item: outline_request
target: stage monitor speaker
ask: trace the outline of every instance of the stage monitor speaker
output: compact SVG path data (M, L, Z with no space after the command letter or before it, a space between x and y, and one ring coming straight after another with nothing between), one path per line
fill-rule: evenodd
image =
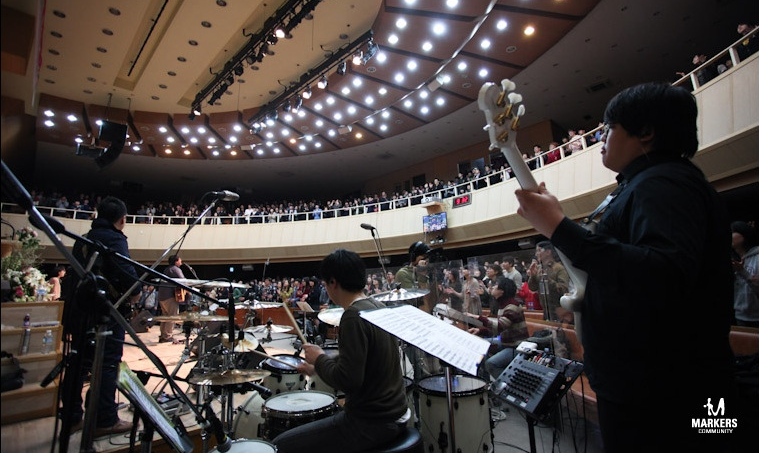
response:
M131 322L131 326L135 331L137 333L144 333L148 331L148 329L154 325L153 316L149 311L143 310L137 315L132 318Z

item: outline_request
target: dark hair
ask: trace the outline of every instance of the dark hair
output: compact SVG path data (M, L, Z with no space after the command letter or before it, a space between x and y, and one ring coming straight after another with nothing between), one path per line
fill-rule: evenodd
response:
M498 273L501 273L502 271L502 267L496 264L491 264L487 267Z
M759 244L759 235L757 235L757 231L753 228L747 223L742 221L735 221L731 223L731 231L737 233L741 234L744 238L744 243L743 245L746 250L748 250Z
M123 201L113 196L108 196L101 201L97 208L98 217L106 220L113 224L127 214L127 207Z
M422 241L418 241L414 243L409 247L409 253L410 261L413 262L417 256L427 255L431 251L430 247Z
M55 276L62 271L66 271L66 267L62 265L58 265L54 267L53 274L55 274Z
M327 282L333 279L343 288L348 291L362 291L366 284L366 268L364 262L357 253L344 249L337 249L323 259L320 266L319 273L322 279Z
M697 106L694 96L684 88L673 86L667 83L645 83L628 88L620 92L608 103L604 115L604 123L609 124L619 124L632 136L641 137L648 134L653 134L652 152L674 156L693 157L698 148L697 125L696 126Z
M170 265L174 266L179 259L180 259L179 255L174 254L176 255L171 255L168 260Z
M507 262L512 264L513 266L516 262L514 256L509 255L502 257L502 262Z
M501 276L497 278L495 287L502 290L504 294L503 294L502 298L511 299L516 295L517 288L515 282L509 278Z
M545 250L550 251L550 252L554 259L558 259L558 257L555 251L554 247L550 241L541 241L536 244L536 247L538 247Z

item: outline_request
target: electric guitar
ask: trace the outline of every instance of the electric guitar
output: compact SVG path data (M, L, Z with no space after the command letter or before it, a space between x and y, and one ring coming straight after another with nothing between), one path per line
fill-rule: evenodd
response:
M490 82L485 83L480 89L478 97L478 106L485 114L490 142L490 149L500 149L512 170L518 182L523 189L538 192L538 186L515 141L520 118L525 114L525 107L522 103L523 97L514 91L516 87L515 83L507 79L503 79L500 86ZM561 307L574 312L575 333L581 342L581 310L587 279L587 273L574 267L571 262L559 249L555 248L570 278L569 291L560 298Z

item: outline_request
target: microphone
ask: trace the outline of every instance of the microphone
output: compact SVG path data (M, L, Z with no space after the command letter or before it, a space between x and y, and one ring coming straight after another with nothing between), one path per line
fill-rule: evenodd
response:
M369 224L365 223L362 223L360 224L361 228L362 228L366 230L374 230L377 229L373 226Z
M272 390L262 385L252 382L246 382L244 386L249 387L257 391L263 398L267 398L273 394Z
M46 221L56 234L60 234L65 232L66 228L61 222L54 218L50 216L45 214L41 214L41 217ZM32 225L41 230L44 230L44 226L38 218L33 216L29 216L29 220Z
M237 193L226 190L216 191L208 192L213 196L218 198L216 199L220 199L223 201L237 201L241 197Z
M206 416L210 423L217 441L217 446L216 448L220 453L224 453L230 450L232 443L230 438L226 434L224 430L223 426L221 422L214 412L208 407L206 411Z

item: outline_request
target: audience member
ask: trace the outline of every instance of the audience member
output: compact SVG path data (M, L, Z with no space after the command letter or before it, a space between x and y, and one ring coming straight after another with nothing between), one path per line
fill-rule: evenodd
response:
M732 236L732 247L734 254L732 263L735 275L734 280L734 306L736 322L738 326L759 327L759 236L754 228L746 222L736 221L731 224Z

